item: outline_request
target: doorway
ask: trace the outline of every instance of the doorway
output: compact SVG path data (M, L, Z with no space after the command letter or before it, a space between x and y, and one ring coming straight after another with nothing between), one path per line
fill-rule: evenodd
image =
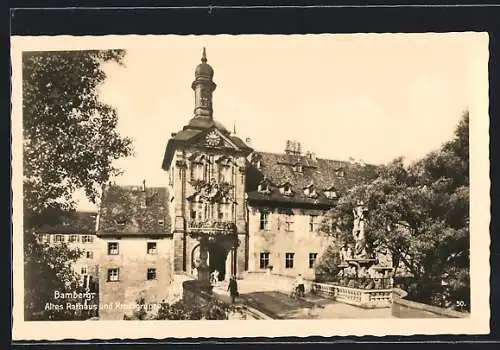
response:
M219 272L218 278L219 282L225 280L226 276L226 272L230 274L232 271L226 271L226 262L229 257L230 259L229 253L228 255L229 250L224 248L217 244L212 244L209 249L210 260L209 263L210 269L210 273L216 270Z

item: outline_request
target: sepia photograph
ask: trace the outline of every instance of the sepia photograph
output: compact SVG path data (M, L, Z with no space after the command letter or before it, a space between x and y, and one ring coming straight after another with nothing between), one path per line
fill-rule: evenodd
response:
M415 334L480 334L489 332L489 275L488 34L466 33L194 36L12 37L12 113L14 333L19 339L95 339L155 337L206 337Z

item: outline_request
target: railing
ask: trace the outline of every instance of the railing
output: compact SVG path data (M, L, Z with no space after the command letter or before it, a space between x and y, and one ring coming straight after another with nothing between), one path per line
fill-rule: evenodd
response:
M231 234L236 232L236 226L234 222L226 221L220 221L208 220L204 221L192 220L188 222L187 227L188 231L192 233L221 234Z
M392 289L366 289L354 288L330 284L320 283L314 282L311 287L312 292L338 301L350 304L367 308L382 308L391 306L392 298Z

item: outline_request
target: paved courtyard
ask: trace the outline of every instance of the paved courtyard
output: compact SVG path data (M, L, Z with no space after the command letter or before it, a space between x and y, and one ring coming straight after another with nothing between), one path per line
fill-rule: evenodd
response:
M377 309L365 309L331 300L326 298L308 294L304 299L292 299L288 295L292 288L291 280L279 276L253 275L248 274L244 279L238 281L238 288L240 295L236 302L252 307L274 319L317 319L340 318L394 318L391 314L391 308ZM230 301L227 289L227 283L225 280L214 287L214 292L227 301Z

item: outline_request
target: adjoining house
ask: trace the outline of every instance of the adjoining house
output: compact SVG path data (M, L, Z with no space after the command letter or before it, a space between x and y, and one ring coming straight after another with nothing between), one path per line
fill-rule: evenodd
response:
M72 265L73 270L81 276L81 280L82 286L96 292L98 288L98 272L96 260L97 245L96 232L96 222L97 212L72 212L58 218L57 223L49 225L47 224L40 227L36 230L40 241L51 245L66 244L72 249L79 249L82 253L81 257Z

